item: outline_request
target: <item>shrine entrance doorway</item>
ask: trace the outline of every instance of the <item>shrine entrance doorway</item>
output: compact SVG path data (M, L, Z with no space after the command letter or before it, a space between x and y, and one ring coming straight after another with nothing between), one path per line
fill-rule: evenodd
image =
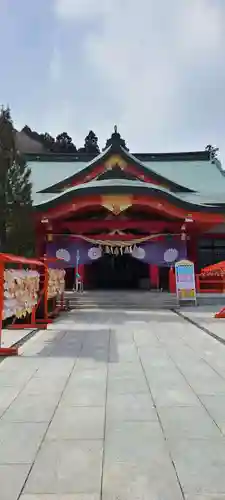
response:
M89 267L89 273L88 282L91 289L108 289L106 290L114 289L127 290L144 288L148 288L149 282L149 265L134 258L129 254L125 254L116 256L112 254L104 254L100 259L92 263Z

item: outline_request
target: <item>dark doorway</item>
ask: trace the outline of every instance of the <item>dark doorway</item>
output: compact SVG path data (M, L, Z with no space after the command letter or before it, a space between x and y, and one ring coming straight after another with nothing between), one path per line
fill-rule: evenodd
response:
M109 254L105 254L104 256L89 266L89 273L88 281L91 287L97 289L130 289L149 288L149 281L148 264L142 262L132 257L131 255L127 254L116 256Z
M160 267L159 270L159 288L163 290L164 291L168 291L169 289L169 267Z
M65 269L66 273L65 278L65 286L66 290L72 290L74 288L75 282L75 272L74 268L70 267L72 268L67 268Z

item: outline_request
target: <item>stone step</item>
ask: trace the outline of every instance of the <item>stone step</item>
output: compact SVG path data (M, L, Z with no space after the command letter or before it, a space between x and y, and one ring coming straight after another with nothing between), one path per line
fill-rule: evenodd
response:
M110 292L106 291L106 292L85 291L84 293L68 292L65 293L65 300L69 300L70 307L74 309L126 309L130 310L132 309L136 310L163 309L171 309L177 306L176 296L167 293L151 292Z

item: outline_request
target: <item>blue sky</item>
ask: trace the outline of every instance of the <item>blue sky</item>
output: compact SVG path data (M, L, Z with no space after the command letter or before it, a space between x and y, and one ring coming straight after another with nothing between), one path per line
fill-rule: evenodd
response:
M0 0L0 32L1 52L0 103L10 104L15 125L19 128L26 124L40 132L48 131L53 134L66 130L73 138L76 145L81 146L84 138L90 128L94 129L102 146L116 123L132 151L172 151L204 149L206 144L211 143L219 147L225 165L225 0L37 0Z

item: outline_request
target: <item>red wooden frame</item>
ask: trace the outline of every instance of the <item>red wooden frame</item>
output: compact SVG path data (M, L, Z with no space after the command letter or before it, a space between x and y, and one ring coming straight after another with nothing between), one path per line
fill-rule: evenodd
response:
M18 348L13 346L6 348L2 347L2 332L3 320L4 298L4 276L5 264L17 264L21 268L24 264L32 268L38 268L42 267L46 268L45 264L39 260L35 259L29 259L22 257L9 254L0 253L0 356L17 355L18 353ZM32 310L31 321L31 325L26 324L14 325L14 327L18 327L18 329L29 328L36 328L38 327L35 314L36 312L36 305ZM42 292L44 295L44 300L46 300L46 291L45 286ZM47 328L47 322L46 325Z
M68 203L58 200L58 206L50 208L42 213L41 215L37 213L37 220L39 219L46 218L52 221L76 212L79 210L96 206L102 206L102 195L91 196L87 196L80 198L75 198ZM153 210L153 211L162 215L166 218L169 216L182 221L189 215L189 211L183 208L181 208L159 196L158 198L142 195L131 195L131 200L133 205L138 205ZM193 221L198 223L219 224L225 222L225 218L223 214L212 213L209 208L208 212L193 212L191 213Z
M24 264L30 267L31 269L38 268L40 273L40 285L38 302L32 309L31 318L30 322L9 325L9 329L46 329L48 324L53 322L50 316L54 318L63 308L63 293L60 299L60 306L56 305L55 309L49 315L48 310L48 263L53 262L61 262L60 259L44 257L40 259L30 259L10 254L6 254L0 253L0 356L18 355L18 347L13 347L5 348L1 346L2 336L3 315L4 301L4 276L5 264L17 264L20 269ZM42 299L43 299L43 303L44 311L43 318L39 319L36 318L36 313Z

